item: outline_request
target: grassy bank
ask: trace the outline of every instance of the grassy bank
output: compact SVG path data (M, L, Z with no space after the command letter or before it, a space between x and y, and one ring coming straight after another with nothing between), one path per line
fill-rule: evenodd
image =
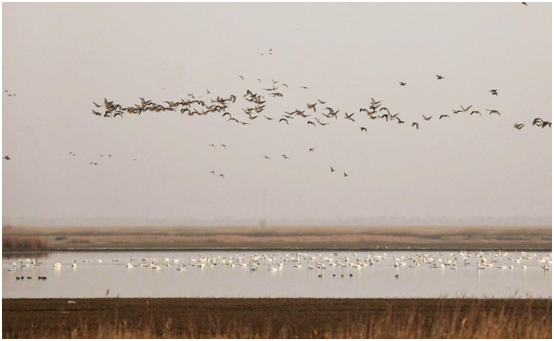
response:
M518 299L205 299L172 298L168 299L73 299L76 303L68 303L68 299L3 299L3 338L215 338L552 338L552 300Z
M462 249L470 250L491 249L544 249L552 249L552 231L550 227L544 228L460 227L437 228L423 227L416 228L396 227L321 227L317 228L311 227L286 227L269 229L232 227L227 228L187 227L155 227L147 228L113 227L86 228L4 227L3 232L3 251L15 250L28 251L36 244L26 244L22 241L41 240L41 249L65 250L109 249L113 250L136 249L207 249L228 248L261 249L401 249L451 250Z

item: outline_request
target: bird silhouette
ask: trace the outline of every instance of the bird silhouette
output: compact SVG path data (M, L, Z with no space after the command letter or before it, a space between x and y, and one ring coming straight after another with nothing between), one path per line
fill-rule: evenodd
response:
M8 155L6 155L2 158L7 161L11 160L10 156Z
M367 128L363 127L360 127L360 131L363 132L367 132Z
M307 104L307 108L310 109L311 109L315 112L316 112L316 108L317 102L313 104Z
M344 120L345 119L347 119L352 121L355 122L355 120L351 117L353 117L355 113L353 113L349 115L346 113L345 114Z
M437 80L441 80L445 78L441 75L436 75L437 79Z
M408 84L405 82L399 82L400 86L405 86Z
M498 114L500 117L501 113L497 110L492 109L487 109L485 110L489 111L489 115L494 114Z
M335 172L335 170L332 166L331 168L331 172Z

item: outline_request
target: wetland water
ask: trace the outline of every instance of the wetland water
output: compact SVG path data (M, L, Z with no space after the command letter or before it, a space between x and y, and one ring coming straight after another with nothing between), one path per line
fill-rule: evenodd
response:
M293 297L332 298L375 298L494 297L537 297L547 298L552 296L551 252L535 252L519 253L428 251L400 252L338 251L304 251L299 254L287 251L261 252L248 251L158 252L99 251L90 252L3 253L2 268L2 298L48 298L141 297ZM134 267L125 266L132 258ZM45 276L47 280L38 280L39 276ZM479 270L478 265L488 264ZM150 266L139 266L145 262ZM53 265L59 262L59 268ZM76 267L71 266L76 260ZM36 259L36 265L31 264Z

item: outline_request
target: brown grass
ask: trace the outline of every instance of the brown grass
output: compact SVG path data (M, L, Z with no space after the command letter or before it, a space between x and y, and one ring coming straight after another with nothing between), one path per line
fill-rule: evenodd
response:
M504 228L450 227L446 228L428 227L413 228L399 227L322 227L318 228L286 227L259 228L221 227L212 228L206 227L171 227L133 228L129 227L69 228L49 228L13 227L2 232L4 237L40 237L46 239L52 247L57 249L96 248L116 249L135 248L270 248L378 248L391 248L463 249L503 248L518 249L551 249L552 241L552 231L551 227L541 228Z
M73 237L68 240L68 243L73 244L89 244L91 243L91 239L90 238L82 237Z
M30 237L26 236L22 237L9 236L3 235L2 240L2 244L3 250L30 250L34 251L43 250L49 250L49 242L45 238L37 237Z
M10 312L3 311L3 338L10 338L552 338L552 317L551 300L475 300L453 299L417 300L351 300L261 299L257 300L225 299L204 299L205 304L198 304L202 299L188 299L188 305L181 307L166 303L150 306L149 300L141 300L146 303L133 308L142 311L127 320L125 313L132 315L133 311L105 312L101 317L85 318L81 314L78 322L68 320L83 301L65 308L47 311L53 323L46 323L36 318L32 321L14 320L19 326L9 325ZM168 310L174 317L162 316ZM84 303L83 311L92 308ZM12 300L2 300L9 305ZM100 301L99 305L111 301ZM129 306L119 308L129 310Z

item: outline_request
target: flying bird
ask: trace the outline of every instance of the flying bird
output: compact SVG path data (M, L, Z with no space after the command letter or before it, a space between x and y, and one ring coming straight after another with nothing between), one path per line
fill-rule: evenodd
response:
M501 115L499 111L497 110L486 109L488 112L489 110L489 115L494 114L498 114L499 116Z
M363 132L367 132L367 128L363 127L360 127L360 131Z
M513 127L518 130L520 130L526 125L522 123L517 124L519 123L515 123Z
M408 84L405 82L399 82L400 86L405 86Z
M437 80L441 80L445 78L441 75L436 75L437 79Z
M441 115L439 118L439 120L443 118L450 118L449 115Z
M287 156L286 156L284 153L282 156L285 160L291 158Z
M331 172L335 172L335 170L332 166L331 168Z
M348 175L345 171L344 173L344 177L347 177Z
M543 122L544 121L540 118L535 118L533 121L533 125L542 126Z
M8 161L11 160L10 156L9 155L5 155L3 158L3 159Z
M433 116L428 117L424 116L425 115L422 115L425 120L425 121L429 121L432 117Z
M419 124L417 122L413 122L412 125L413 128L415 126L418 131L419 127Z
M281 122L282 121L286 122L287 125L289 125L288 120L284 118L282 118L278 121Z
M353 117L355 113L353 113L349 115L346 113L345 114L344 120L345 119L347 119L352 121L355 122L355 120L351 117Z

